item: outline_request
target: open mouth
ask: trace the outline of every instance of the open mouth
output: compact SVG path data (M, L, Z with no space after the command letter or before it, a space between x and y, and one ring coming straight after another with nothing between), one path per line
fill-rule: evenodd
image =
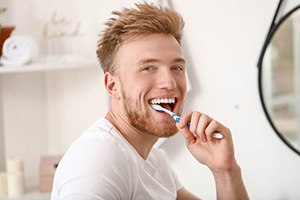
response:
M153 99L148 102L151 104L156 104L162 106L162 107L171 111L173 111L173 110L175 107L176 102L176 98L174 97L172 98L161 98Z

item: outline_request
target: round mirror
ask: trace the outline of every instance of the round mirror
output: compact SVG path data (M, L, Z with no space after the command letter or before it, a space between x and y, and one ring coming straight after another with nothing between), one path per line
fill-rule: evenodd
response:
M258 65L259 69L259 91L265 113L271 125L280 138L295 152L300 155L300 6L298 6L282 17L280 21L272 29L266 41L261 54Z

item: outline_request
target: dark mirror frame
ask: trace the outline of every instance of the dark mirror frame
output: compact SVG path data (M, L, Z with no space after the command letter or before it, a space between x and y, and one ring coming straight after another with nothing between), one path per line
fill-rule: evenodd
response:
M270 28L262 48L259 58L257 66L258 66L258 80L259 94L263 109L266 116L269 122L273 129L276 133L286 145L292 149L296 154L300 155L300 150L297 149L292 145L290 143L279 131L274 124L265 104L262 88L262 65L265 53L268 46L271 40L278 29L285 21L287 18L297 10L300 9L300 5L297 6L291 10L279 19L279 20L275 25L275 21L277 17L278 12L279 12L282 1L279 2L279 3L276 11Z

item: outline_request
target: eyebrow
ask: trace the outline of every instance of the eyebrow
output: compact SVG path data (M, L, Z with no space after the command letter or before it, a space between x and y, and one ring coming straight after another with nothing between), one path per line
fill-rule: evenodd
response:
M143 59L141 60L136 64L140 66L140 65L144 65L150 63L157 63L161 61L159 59L147 58L149 59ZM181 58L176 58L171 62L174 63L185 63L185 59Z

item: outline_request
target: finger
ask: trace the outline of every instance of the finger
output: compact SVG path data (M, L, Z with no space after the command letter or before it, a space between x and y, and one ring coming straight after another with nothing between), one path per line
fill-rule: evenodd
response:
M201 114L202 113L197 112L193 112L191 118L190 125L190 129L189 127L190 131L194 134L195 137L197 134L197 130L198 124Z
M181 116L181 117L180 121L178 125L179 127L177 128L181 128L181 129L185 127L188 122L190 121L191 117L191 116L193 112L189 111L191 112L189 112L186 114Z
M211 141L214 137L214 133L217 132L224 133L224 131L223 131L225 127L217 121L216 120L212 120L205 130L205 133L208 140Z
M190 132L189 127L185 126L182 128L181 129L179 123L176 123L176 125L179 131L183 136L187 144L189 144L194 143L196 139L194 135Z
M206 115L201 115L198 125L197 129L197 133L202 141L205 142L207 141L207 136L206 138L205 130L211 121L212 119Z

